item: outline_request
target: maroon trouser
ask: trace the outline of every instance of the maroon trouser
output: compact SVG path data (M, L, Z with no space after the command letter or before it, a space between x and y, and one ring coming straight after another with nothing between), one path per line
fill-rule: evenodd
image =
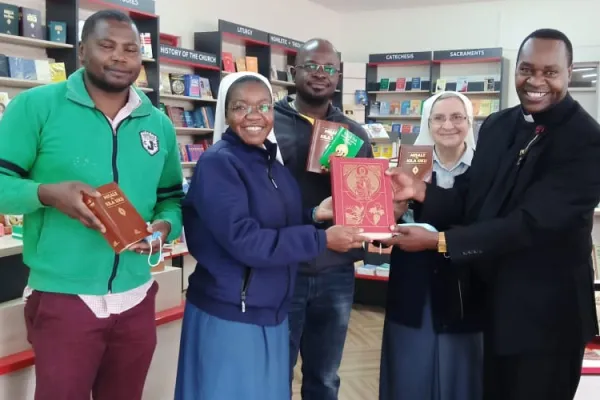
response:
M113 315L105 319L99 319L78 296L34 291L27 300L24 311L29 341L32 345L35 356L35 367L36 381L35 400L90 400L90 393L94 400L141 400L146 378L156 345L155 300L158 284L154 283L143 301L135 307L119 315Z

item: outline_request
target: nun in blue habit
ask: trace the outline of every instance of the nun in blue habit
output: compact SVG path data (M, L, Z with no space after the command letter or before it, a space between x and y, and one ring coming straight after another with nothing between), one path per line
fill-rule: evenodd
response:
M181 337L175 394L175 400L290 400L288 308L295 283L297 265L315 258L327 248L326 231L316 228L316 218L332 212L325 203L314 210L303 210L297 183L283 164L273 133L273 105L271 85L267 79L258 74L246 72L230 74L221 81L215 115L214 144L203 153L196 166L189 190L182 204L187 247L198 264L189 279Z
M380 371L380 400L482 400L483 371L482 308L483 288L481 283L468 268L455 266L441 253L430 251L411 253L392 247ZM475 146L473 131L473 108L469 99L457 92L442 92L431 97L424 103L419 136L414 145L434 145L434 155L432 184L446 188L459 184L470 166ZM397 211L398 223L414 223L415 210L403 205ZM430 230L443 230L449 227L429 227ZM392 238L386 244L393 244Z

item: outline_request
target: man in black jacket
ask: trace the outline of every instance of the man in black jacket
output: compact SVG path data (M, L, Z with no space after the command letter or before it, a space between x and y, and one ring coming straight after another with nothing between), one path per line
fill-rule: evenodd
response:
M567 93L572 71L572 44L563 33L548 28L533 32L525 39L518 53L515 82L521 105L492 114L481 126L477 148L467 181L450 191L416 181L397 170L389 171L398 186L396 200L414 199L418 210L418 220L435 226L462 225L439 233L432 233L416 227L397 228L399 236L390 241L407 251L431 250L445 253L455 265L469 265L486 282L485 373L484 390L486 400L564 400L573 398L579 383L584 347L598 332L594 302L591 251L591 234L594 210L600 198L600 125Z
M352 251L344 254L327 251L311 263L300 267L289 315L290 333L290 381L293 377L293 370L300 350L303 376L302 395L303 400L334 400L338 398L340 380L337 373L341 360L354 295L354 261L364 258L364 251ZM313 39L306 42L297 54L296 63L292 71L296 87L296 98L289 97L276 103L274 132L285 164L298 180L305 207L316 207L331 194L331 182L329 173L319 174L305 171L314 121L318 119L343 123L349 125L349 130L365 141L357 157L372 157L372 152L367 134L358 123L347 118L331 102L341 75L339 55L330 42L322 39Z

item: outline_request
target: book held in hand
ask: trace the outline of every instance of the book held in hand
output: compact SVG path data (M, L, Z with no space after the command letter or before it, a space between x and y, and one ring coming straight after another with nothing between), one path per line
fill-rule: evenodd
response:
M127 249L132 245L139 242L150 234L147 229L147 224L131 203L117 184L113 182L102 186L95 189L100 193L100 197L91 197L84 194L84 202L105 227L106 231L102 234L118 255Z
M401 145L398 160L398 166L404 171L415 176L416 178L427 182L431 181L433 169L433 146L421 145Z
M340 127L349 128L346 124L323 120L315 120L312 132L312 136L307 160L306 171L322 174L323 170L320 160L323 153L326 148L333 139L339 128Z
M392 185L390 177L384 173L389 167L389 161L385 159L332 157L330 170L332 185L332 197L334 216L334 224L358 227L364 230L363 235L373 240L378 240L392 237L390 226L396 224L394 213Z
M330 166L330 157L334 156L352 158L357 155L364 142L365 141L344 127L340 127L337 131L331 142L329 144L325 149L320 159L320 162L322 166L328 169Z

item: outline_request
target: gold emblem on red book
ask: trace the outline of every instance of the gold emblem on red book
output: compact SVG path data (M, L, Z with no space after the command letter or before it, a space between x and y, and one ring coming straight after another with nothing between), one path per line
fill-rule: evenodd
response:
M360 225L364 223L365 218L374 225L378 224L385 213L384 207L377 201L373 201L377 196L382 185L381 169L377 166L349 165L345 165L343 171L344 181L347 195L357 203L347 206L344 211L345 217L345 223L349 225Z

